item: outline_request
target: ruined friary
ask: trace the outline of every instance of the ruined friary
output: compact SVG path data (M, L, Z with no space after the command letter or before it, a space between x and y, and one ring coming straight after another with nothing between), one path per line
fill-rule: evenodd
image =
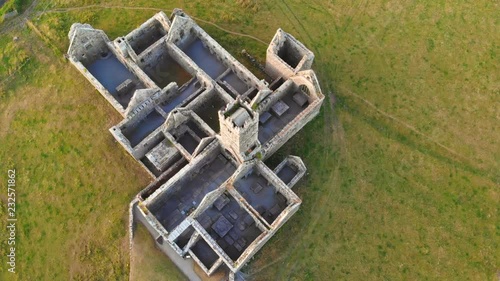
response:
M265 67L266 79L260 80L221 46L181 10L176 9L169 18L161 11L127 35L110 40L104 32L86 24L74 23L69 33L70 44L67 56L69 60L92 84L125 119L110 129L111 134L142 167L147 170L154 180L138 194L132 205L133 219L145 225L160 249L175 253L184 258L194 260L209 276L221 267L226 267L233 277L299 208L301 200L291 189L305 175L306 167L298 156L288 156L273 170L262 162L269 157L318 114L324 98L315 74L311 67L315 55L291 35L278 28L267 49Z

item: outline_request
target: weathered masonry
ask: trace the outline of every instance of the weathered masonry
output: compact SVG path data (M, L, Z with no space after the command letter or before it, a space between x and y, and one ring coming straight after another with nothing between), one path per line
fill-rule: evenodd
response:
M113 136L138 163L152 175L154 181L137 195L139 201L133 215L146 226L160 248L170 247L180 256L193 259L209 275L223 265L233 273L238 271L274 234L299 208L301 200L291 189L305 173L306 169L300 157L289 156L272 171L263 161L277 150L314 117L318 114L324 98L315 74L311 69L314 54L289 34L279 28L267 49L265 68L272 81L260 80L222 47L181 10L174 10L170 18L160 12L127 35L111 41L103 31L94 29L88 24L73 23L69 33L70 45L67 55L70 61L120 113L125 118L109 130Z

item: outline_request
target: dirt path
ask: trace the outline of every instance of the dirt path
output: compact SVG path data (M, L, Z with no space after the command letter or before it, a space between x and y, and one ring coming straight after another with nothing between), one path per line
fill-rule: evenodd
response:
M28 8L21 14L3 23L0 28L0 35L4 34L12 30L16 27L24 23L33 12L38 2L38 0L34 0Z
M53 13L62 12L77 11L87 9L115 9L138 10L149 10L158 12L162 10L166 10L167 8L143 7L118 6L103 5L93 4L95 5L90 5L78 7L64 8L57 8L38 13L39 17L40 16L46 13ZM255 40L263 44L267 45L268 43L254 36L248 34L232 31L222 27L213 22L194 17L195 16L189 16L197 21L205 23L213 26L227 33L238 36L245 37Z
M450 148L432 138L420 131L414 126L382 110L369 101L357 94L344 87L340 87L344 93L346 93L360 100L378 113L387 118L405 127L416 134L422 137L430 142L435 144L458 158L473 163L473 160L462 155L456 152Z

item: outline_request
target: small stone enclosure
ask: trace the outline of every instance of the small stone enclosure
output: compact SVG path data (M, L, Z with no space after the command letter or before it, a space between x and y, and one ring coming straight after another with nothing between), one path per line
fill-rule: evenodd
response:
M137 195L138 204L134 205L133 216L146 226L161 250L170 247L180 256L193 259L209 275L222 266L227 267L234 275L254 255L299 208L301 200L291 189L305 173L306 169L300 157L289 156L272 171L263 161L275 152L307 123L318 114L324 98L315 74L311 69L314 54L288 33L278 29L267 50L265 69L272 81L260 80L232 56L181 10L176 9L169 18L161 11L127 35L111 41L103 31L94 29L88 24L73 23L69 33L70 45L67 55L70 61L96 88L125 119L111 128L110 132L132 157L154 177L153 182Z

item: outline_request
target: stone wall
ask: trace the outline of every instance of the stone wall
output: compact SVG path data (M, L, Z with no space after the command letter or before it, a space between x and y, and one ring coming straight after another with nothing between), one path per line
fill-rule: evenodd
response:
M69 60L123 116L124 120L110 129L113 136L151 175L156 180L138 194L131 207L134 217L144 224L165 254L171 249L181 256L190 255L209 276L223 263L233 272L238 272L253 256L299 208L301 200L291 189L305 174L306 169L301 159L295 156L287 157L273 172L260 160L268 158L319 113L324 97L315 74L311 69L314 54L290 34L278 29L267 50L265 69L275 81L280 78L283 82L280 87L270 89L268 82L259 79L238 61L181 10L175 9L170 19L161 11L143 24L126 35L111 41L103 31L94 29L89 24L73 24L69 33L70 43L68 54ZM163 202L173 192L181 188L190 177L220 154L224 155L237 169L226 182L205 196L195 210L169 233L150 211ZM248 247L236 261L232 260L195 219L225 192L228 192L251 217L262 232ZM252 171L258 172L286 198L287 206L272 223L268 223L233 186L234 182ZM144 89L136 90L125 109L86 68L104 55L114 55L135 77ZM262 145L258 139L260 114L269 110L276 102L298 91L302 92L307 98L307 106L268 141ZM199 88L172 109L162 110L165 104L177 98L190 82L178 86L174 81L160 89L146 73L156 62L164 60L166 55L199 82ZM182 50L196 40L200 40L203 45L226 70L218 77L211 77ZM164 123L155 129L133 147L125 135L137 126L154 110L165 119ZM207 268L194 255L189 248L203 238L219 257L211 268ZM250 88L244 93L235 92L225 84L226 89L220 86L222 77L231 71ZM198 144L194 152L190 153L178 142L176 137L188 132ZM154 162L161 167L155 173L142 162L145 155L154 155L154 159L170 159L169 166ZM276 175L284 165L292 165L298 172L287 185ZM189 226L196 230L184 248L180 248L174 241ZM215 111L220 131L216 131L209 126L209 121L200 118L207 110ZM201 138L187 126L187 122L193 122L208 136ZM207 107L214 104L214 99L220 99L225 105L221 110ZM151 152L160 143L159 147Z

